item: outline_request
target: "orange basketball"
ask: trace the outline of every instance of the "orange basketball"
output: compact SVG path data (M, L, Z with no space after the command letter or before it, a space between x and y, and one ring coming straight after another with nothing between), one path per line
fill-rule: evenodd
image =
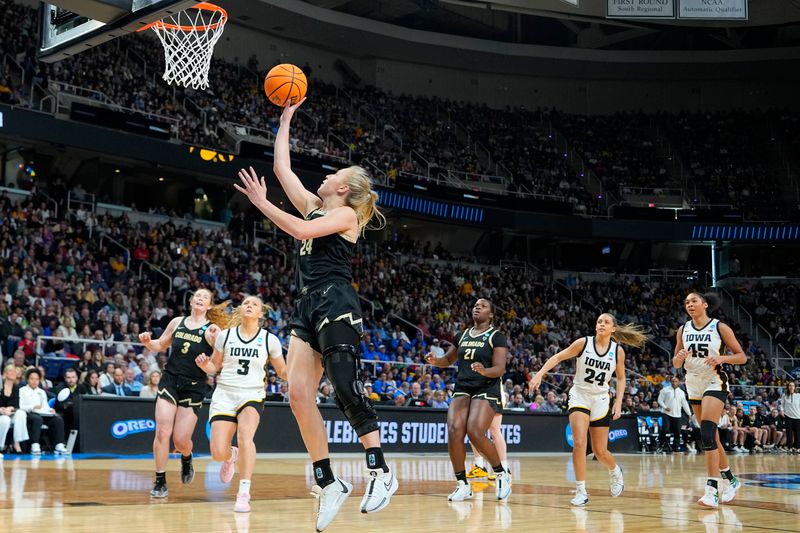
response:
M294 65L290 64L279 64L271 69L265 78L264 87L267 98L274 104L283 107L288 103L293 104L297 103L305 96L307 88L307 79L301 69Z

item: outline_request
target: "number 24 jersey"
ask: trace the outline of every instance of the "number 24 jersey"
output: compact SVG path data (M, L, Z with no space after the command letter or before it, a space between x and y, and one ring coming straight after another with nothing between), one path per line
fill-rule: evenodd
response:
M243 339L240 327L236 327L224 330L218 335L215 348L223 353L223 362L222 369L217 378L217 384L229 388L246 389L265 388L267 375L267 368L270 358L283 357L279 339L274 335L263 329L259 329L258 333L250 339Z
M611 377L615 373L617 362L618 344L611 340L605 353L599 353L595 341L595 337L591 336L586 338L583 350L577 359L576 372L573 387L588 394L608 394Z

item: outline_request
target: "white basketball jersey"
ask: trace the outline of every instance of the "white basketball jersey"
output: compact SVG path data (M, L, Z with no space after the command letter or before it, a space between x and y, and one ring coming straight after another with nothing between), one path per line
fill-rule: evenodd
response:
M255 337L248 339L242 338L240 327L222 330L218 336L215 348L223 353L223 362L222 369L217 378L217 384L232 389L249 389L260 388L265 390L267 374L267 368L270 358L282 357L280 342L276 336L260 328Z
M703 327L697 330L690 319L684 326L682 336L683 348L691 353L684 362L684 368L687 373L698 377L713 378L717 373L718 366L713 367L705 364L703 360L707 357L719 355L722 349L723 342L719 333L719 320L712 319Z
M618 344L611 340L605 353L598 353L595 343L595 337L591 336L586 338L586 343L582 353L577 357L576 373L572 387L588 394L608 394L611 377L616 369Z

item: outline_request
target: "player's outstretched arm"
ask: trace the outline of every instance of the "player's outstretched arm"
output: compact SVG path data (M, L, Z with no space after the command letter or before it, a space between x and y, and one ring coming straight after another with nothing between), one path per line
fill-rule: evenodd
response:
M291 169L290 150L290 123L295 111L305 101L305 97L297 104L285 107L280 119L280 124L274 147L274 162L273 169L282 187L295 208L300 212L303 217L307 216L310 211L321 206L321 200L314 194L306 189L299 178Z
M149 350L156 352L163 352L171 345L173 334L183 317L176 317L170 321L167 327L159 338L155 340L152 339L152 332L144 332L139 335L139 341Z
M581 352L586 342L585 337L574 341L570 346L550 357L539 371L534 376L529 382L529 390L532 391L538 389L545 374L564 361L578 356Z

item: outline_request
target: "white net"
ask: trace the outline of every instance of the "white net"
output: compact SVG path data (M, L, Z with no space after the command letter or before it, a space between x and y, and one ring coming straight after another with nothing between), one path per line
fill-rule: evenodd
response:
M155 23L151 27L158 36L164 48L165 64L164 80L168 83L195 89L206 89L208 85L208 74L215 44L221 36L228 17L223 9L209 3L199 3L191 9L183 11Z

